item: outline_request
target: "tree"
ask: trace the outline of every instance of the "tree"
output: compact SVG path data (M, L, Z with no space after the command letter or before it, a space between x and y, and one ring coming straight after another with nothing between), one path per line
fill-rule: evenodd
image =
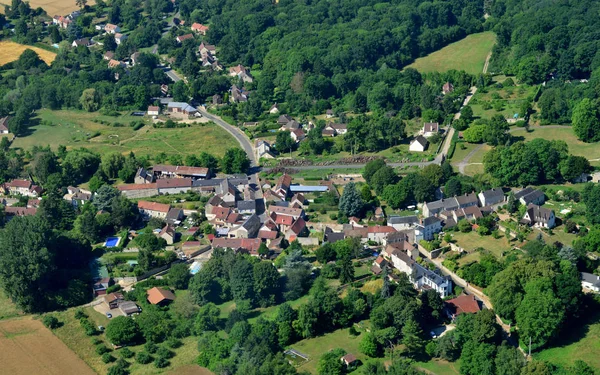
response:
M496 357L494 361L496 369L496 375L519 375L522 369L526 362L523 356L519 350L515 348L510 346L504 342L502 345L497 348L497 352Z
M93 112L98 110L100 105L99 102L99 96L94 88L84 89L80 98L79 102L81 106L84 110L89 112Z
M369 184L375 191L377 194L381 195L383 192L386 186L395 184L398 180L398 176L392 167L386 166L376 171L371 177Z
M208 303L202 307L197 315L195 323L195 329L198 335L199 334L206 331L217 331L219 328L219 321L220 311L218 307L212 303Z
M294 328L302 338L314 337L317 333L317 325L319 321L319 316L320 306L311 298L307 303L301 306L298 310L298 318L293 324Z
M235 301L238 302L245 300L253 301L256 296L254 288L254 274L253 267L248 260L242 257L238 257L232 267L229 273L230 283L232 295Z
M101 165L103 171L108 178L114 178L118 177L118 171L122 168L125 161L124 157L121 153L116 152L112 153L109 153L102 156L102 160Z
M42 321L45 326L50 329L54 329L59 327L60 326L60 322L59 321L55 316L51 315L45 315Z
M87 0L76 0L75 3L76 1L76 6L77 6L81 9L83 9L87 4Z
M378 170L386 166L385 160L380 158L378 158L368 162L365 166L362 174L364 179L366 180L368 184L370 184L371 178Z
M340 359L347 353L342 349L335 349L322 355L318 363L317 367L317 371L319 375L340 375L344 374L344 365Z
M131 345L137 343L140 338L140 331L136 321L128 317L123 316L119 316L112 319L107 326L105 332L107 338L112 344L121 346L124 345Z
M224 173L245 173L250 166L250 161L248 157L244 151L238 148L231 148L226 151L221 162L221 168Z
M572 119L573 129L577 138L585 142L596 142L600 140L600 121L596 103L592 102L589 98L584 98L577 104L573 110Z
M402 343L405 345L406 349L411 356L416 356L422 353L425 345L425 341L422 337L423 333L418 323L414 319L409 319L406 323L402 329Z
M340 199L339 208L340 213L348 217L355 216L359 214L363 210L364 203L353 182L349 182L345 187L342 195Z
M383 299L385 299L389 298L391 294L389 276L389 270L387 264L385 264L382 271L382 281L383 279L382 288L380 294Z
M522 369L520 375L552 375L552 372L548 365L544 361L533 360L528 362Z
M585 362L581 360L576 360L574 364L570 369L570 373L574 375L595 375L596 373L594 369Z
M473 120L473 112L472 108L468 105L465 105L460 111L461 116L459 117L462 119L466 122L469 123Z
M277 133L275 147L278 152L282 154L286 152L291 152L291 151L295 144L295 142L288 131L279 131Z
M337 255L335 250L332 244L328 243L325 243L315 251L315 255L317 260L320 264L324 265L331 261L335 260Z
M346 284L352 282L354 279L354 268L351 259L349 255L345 255L339 262L340 270L340 281L342 284Z
M579 156L569 155L567 159L562 161L560 165L560 172L565 181L572 181L580 177L584 173L590 172L591 168L589 161L585 157Z
M547 344L549 340L557 334L563 321L564 315L563 307L560 300L553 290L552 281L548 278L539 278L529 281L525 287L525 294L523 299L516 311L516 319L520 335L521 345L525 346L529 344L529 339L531 339L531 346L533 350L540 348Z
M39 152L35 154L35 155L31 165L33 174L38 180L41 184L45 183L50 175L56 173L60 172L60 167L56 157L53 152Z
M370 357L377 357L381 356L381 346L378 342L374 334L369 332L364 334L362 339L359 345L359 350L364 354Z
M460 373L464 375L494 375L494 362L495 348L493 345L485 343L479 343L475 341L468 341L463 347L460 359Z
M258 302L261 307L265 307L275 304L276 296L280 289L280 275L275 266L270 262L259 262L254 264L253 268L254 288Z
M514 214L518 209L519 203L515 198L514 193L511 191L508 196L507 203L507 211L512 214Z
M176 264L171 267L168 274L168 279L169 283L173 288L178 289L187 289L189 281L191 277L187 264L181 263L180 264Z

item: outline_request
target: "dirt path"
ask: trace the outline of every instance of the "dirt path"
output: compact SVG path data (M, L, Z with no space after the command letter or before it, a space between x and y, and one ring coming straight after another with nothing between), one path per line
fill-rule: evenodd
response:
M486 74L488 69L490 60L492 55L492 52L490 52L486 58L486 60L483 69L483 73Z
M473 155L481 149L484 145L485 144L481 144L476 147L468 154L457 164L455 165L459 168L459 173L464 174L465 172L465 168L468 164L469 166L469 161L473 156Z

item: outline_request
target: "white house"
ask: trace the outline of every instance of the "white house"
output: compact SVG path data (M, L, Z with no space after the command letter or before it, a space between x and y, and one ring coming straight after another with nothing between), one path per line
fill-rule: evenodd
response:
M113 34L120 33L121 30L119 26L117 25L111 24L109 23L104 26L104 30L106 33Z
M280 112L278 111L280 111L277 103L273 104L269 110L270 115L271 114L276 114Z
M0 134L8 134L9 132L8 124L9 118L7 115L6 117L0 118Z
M120 45L123 41L127 39L128 36L124 34L119 33L115 33L115 41L117 45Z
M482 207L494 205L500 203L504 202L504 193L501 188L495 188L484 191L481 191L478 195L479 202Z
M598 293L600 292L600 276L588 273L582 272L581 273L581 283L583 288Z
M422 131L421 129L421 134L426 137L430 137L434 135L439 133L439 124L437 123L424 123Z
M160 107L158 106L149 106L147 110L147 115L150 116L158 116L160 113Z
M432 216L421 220L421 223L417 226L419 234L424 240L429 241L434 239L434 235L442 230L442 220L434 216Z
M432 271L420 265L406 253L402 251L397 250L392 252L391 259L394 268L408 275L409 279L415 288L420 289L433 289L439 294L442 299L452 294L452 282L450 276L442 276L440 270Z
M426 138L420 135L414 139L410 142L409 149L409 151L414 152L424 152L428 146L428 142Z
M533 226L551 229L555 226L555 216L554 211L544 208L534 204L530 204L527 209L521 222Z

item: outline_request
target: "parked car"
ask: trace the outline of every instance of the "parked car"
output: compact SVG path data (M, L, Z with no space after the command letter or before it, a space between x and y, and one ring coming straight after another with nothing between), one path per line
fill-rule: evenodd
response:
M112 318L112 314L108 312L106 312L106 315L108 319L111 319Z

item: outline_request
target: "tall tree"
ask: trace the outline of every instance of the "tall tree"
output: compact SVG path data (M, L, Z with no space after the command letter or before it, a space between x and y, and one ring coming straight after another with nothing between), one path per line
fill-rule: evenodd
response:
M572 118L573 129L577 138L585 142L595 142L600 140L600 121L596 103L592 102L589 98L584 98L574 107Z
M344 215L349 217L358 215L362 210L364 206L364 203L354 183L350 181L345 187L339 203L339 209L340 213Z

